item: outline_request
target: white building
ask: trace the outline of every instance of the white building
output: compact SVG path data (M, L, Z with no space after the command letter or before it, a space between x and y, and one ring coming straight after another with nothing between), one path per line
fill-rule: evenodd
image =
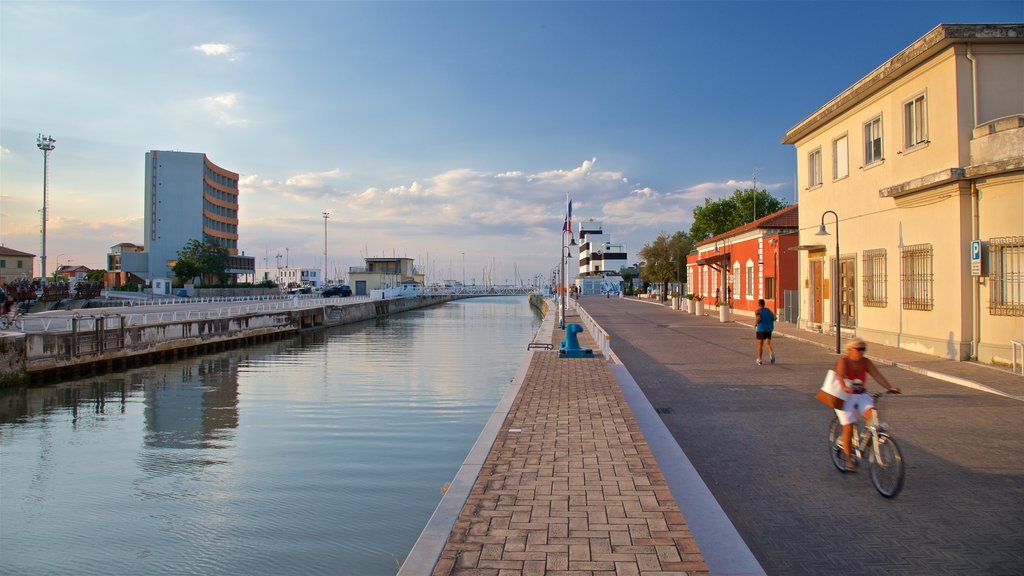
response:
M172 277L171 267L179 252L189 240L212 241L227 249L230 263L227 272L233 275L254 275L255 262L252 257L240 256L238 250L238 174L215 165L202 153L195 153L154 150L146 153L144 215L145 252L148 256L148 270L127 270L141 274L151 282Z
M592 219L580 223L578 228L579 248L579 270L576 285L581 294L617 293L623 289L621 273L627 268L627 255L624 245L612 243L610 236L604 233L602 223Z

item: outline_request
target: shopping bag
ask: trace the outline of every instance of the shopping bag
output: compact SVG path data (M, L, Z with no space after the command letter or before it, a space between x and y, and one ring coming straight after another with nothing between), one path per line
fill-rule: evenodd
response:
M842 410L848 394L843 391L839 384L838 378L836 374L833 370L829 370L821 387L815 397L818 401L836 410Z

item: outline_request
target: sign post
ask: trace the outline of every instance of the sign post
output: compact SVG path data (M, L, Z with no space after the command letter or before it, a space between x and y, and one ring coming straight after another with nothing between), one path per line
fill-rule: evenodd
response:
M981 276L982 274L981 258L982 246L981 240L972 240L970 252L971 261L970 263L972 276Z

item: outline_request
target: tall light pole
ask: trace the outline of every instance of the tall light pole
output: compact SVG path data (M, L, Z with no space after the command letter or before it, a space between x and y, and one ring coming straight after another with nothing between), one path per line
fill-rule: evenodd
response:
M819 230L815 235L820 236L828 236L829 234L826 229L825 224L825 215L832 214L835 219L835 231L836 241L835 248L836 252L835 263L835 267L832 279L834 308L833 319L835 323L836 339L836 345L835 350L837 354L841 353L841 327L840 315L841 311L839 299L840 252L839 235L839 224L838 215L833 210L826 210L821 217L821 222Z
M40 255L41 267L40 276L45 284L46 278L46 231L48 199L48 154L55 148L55 139L48 135L44 136L38 133L37 142L37 147L42 151L44 158L43 191L43 199L41 215L41 257Z
M330 213L325 210L322 214L324 221L324 273L322 279L322 288L326 286L328 271L328 250L327 235L328 229L327 224Z

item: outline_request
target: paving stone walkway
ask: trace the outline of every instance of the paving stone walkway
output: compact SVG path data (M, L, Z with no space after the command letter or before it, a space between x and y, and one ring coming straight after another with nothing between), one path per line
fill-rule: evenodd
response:
M556 351L535 351L522 385L434 569L433 576L594 575L696 575L711 574L605 359L601 358L557 358L558 329L554 333ZM581 346L594 347L589 335L581 334Z

